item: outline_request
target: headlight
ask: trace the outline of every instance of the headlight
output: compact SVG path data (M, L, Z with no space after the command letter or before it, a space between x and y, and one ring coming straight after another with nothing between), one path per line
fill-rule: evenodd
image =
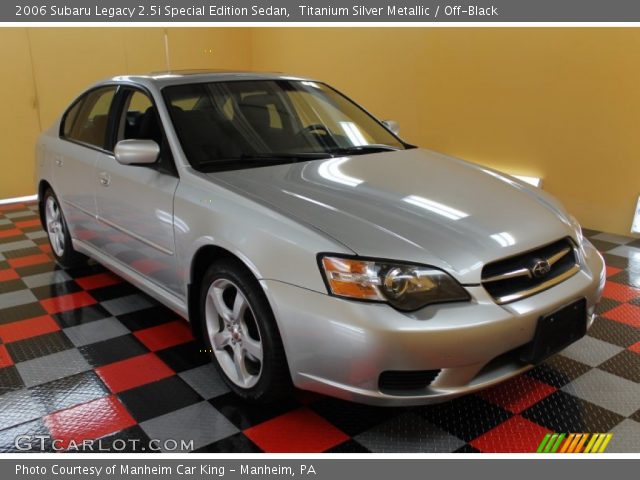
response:
M390 262L331 256L321 256L320 263L330 293L342 297L377 302L386 302L398 310L412 311L433 303L464 301L471 299L468 292L455 280L445 272L432 267Z

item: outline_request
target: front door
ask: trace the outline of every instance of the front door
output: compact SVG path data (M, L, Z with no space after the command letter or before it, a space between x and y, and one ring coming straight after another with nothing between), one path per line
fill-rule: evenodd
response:
M177 294L181 292L178 280L173 227L173 198L179 181L156 110L149 96L143 91L126 87L118 92L113 144L125 139L145 139L157 141L161 148L160 158L156 164L140 166L124 165L117 162L112 154L99 156L96 173L96 196L98 220L109 230L100 249L163 288Z

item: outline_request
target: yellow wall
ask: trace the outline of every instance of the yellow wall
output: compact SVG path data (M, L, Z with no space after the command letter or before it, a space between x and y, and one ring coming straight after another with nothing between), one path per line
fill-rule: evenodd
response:
M640 185L640 29L530 28L400 28L367 29L317 28L302 29L253 29L252 67L313 76L326 80L367 107L379 117L399 119L404 138L420 145L513 173L544 177L544 189L556 195L585 226L623 234L628 234Z
M0 82L0 162L0 198L29 194L35 192L32 184L34 147L39 128L36 93L33 80L27 33L25 29L9 29L0 29L0 64L4 67Z
M544 177L544 188L559 197L586 227L627 234L639 189L635 182L640 175L640 135L635 132L640 104L640 29L527 28L401 28L90 28L0 28L0 63L10 72L0 80L0 97L5 113L0 119L0 198L33 193L32 176L33 142L41 126L46 129L69 101L88 84L106 75L166 69L165 32L169 48L168 62L172 68L221 68L281 71L318 77L331 83L378 116L400 120L402 135L411 142L513 173Z
M250 69L250 33L244 28L192 29L170 28L0 28L0 63L7 73L0 78L0 100L3 110L0 121L0 198L34 194L35 188L33 182L33 155L35 140L40 130L48 128L68 104L86 87L99 79L123 73L143 73L168 69L165 48L165 32L167 36L169 66L174 69L193 68L211 68Z

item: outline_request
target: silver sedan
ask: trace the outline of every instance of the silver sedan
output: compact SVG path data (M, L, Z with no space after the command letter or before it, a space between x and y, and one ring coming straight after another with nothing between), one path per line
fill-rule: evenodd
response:
M603 260L576 222L552 196L503 173L408 144L398 136L396 122L382 122L324 82L280 75L220 72L172 72L142 76L120 76L96 84L80 95L37 141L37 177L41 217L58 264L70 269L92 257L188 320L228 386L246 400L268 402L284 397L295 386L354 401L380 405L410 405L441 401L491 386L520 373L582 337L592 321L605 281Z

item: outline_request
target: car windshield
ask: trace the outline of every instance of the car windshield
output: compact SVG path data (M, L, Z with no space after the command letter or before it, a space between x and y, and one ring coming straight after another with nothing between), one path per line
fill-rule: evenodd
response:
M245 168L346 155L398 150L408 147L361 108L325 84L309 81L274 80L199 83L165 87L163 94L184 152L193 167L202 171L214 171Z

